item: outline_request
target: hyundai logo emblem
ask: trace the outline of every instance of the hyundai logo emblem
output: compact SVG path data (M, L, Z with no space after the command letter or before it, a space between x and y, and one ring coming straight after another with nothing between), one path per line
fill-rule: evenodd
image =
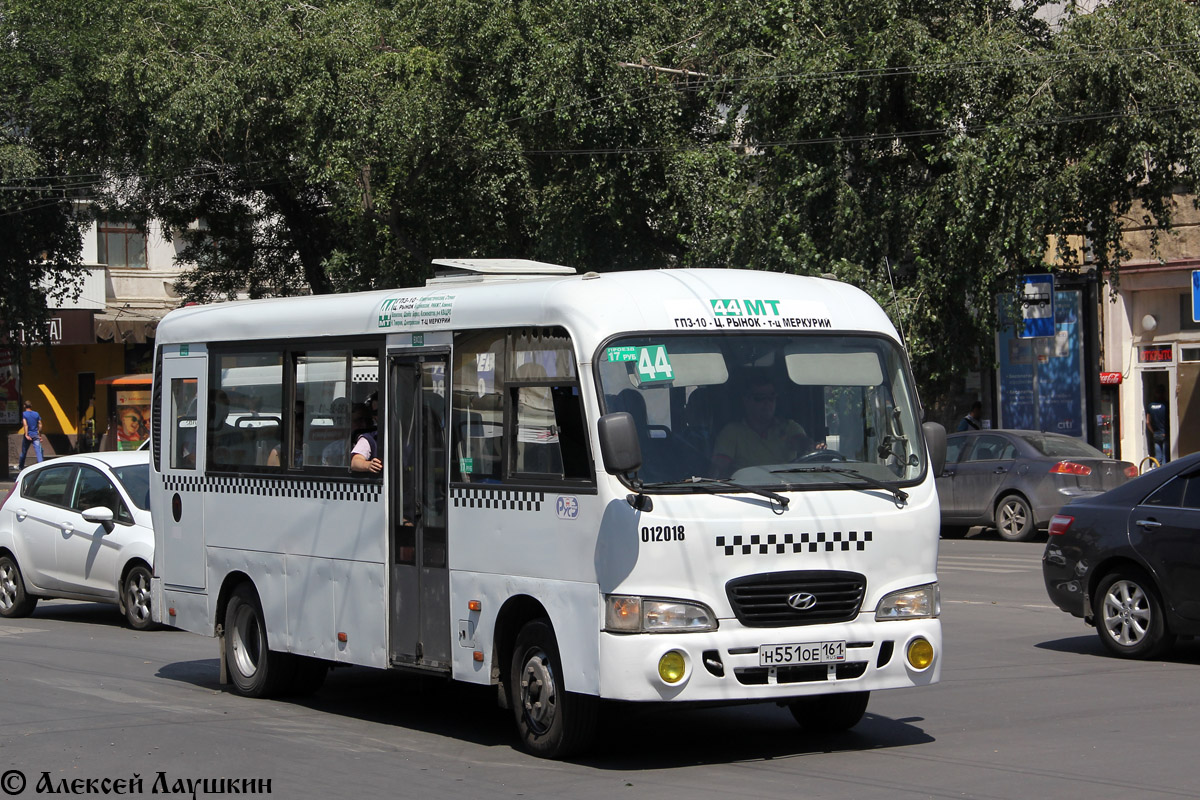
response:
M789 607L799 611L806 611L811 609L817 604L817 599L815 595L805 592L798 592L789 596L786 601Z

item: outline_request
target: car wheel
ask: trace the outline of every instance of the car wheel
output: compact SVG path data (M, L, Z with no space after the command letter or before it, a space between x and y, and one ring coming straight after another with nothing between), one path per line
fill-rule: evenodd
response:
M149 629L153 624L151 612L151 574L148 568L140 564L130 569L125 579L122 589L122 602L126 620L132 629L142 631Z
M970 529L968 526L960 526L942 525L940 529L941 538L948 539L960 539L966 537Z
M294 671L294 662L287 653L278 653L270 651L260 601L251 583L243 583L235 589L227 605L225 617L224 640L226 665L235 692L246 697L268 697L291 688Z
M1103 577L1097 586L1095 624L1101 642L1114 655L1125 658L1149 658L1171 647L1175 637L1167 632L1162 607L1155 588L1147 576L1139 570L1125 569L1113 572Z
M510 704L514 712L521 746L529 753L546 758L561 758L584 749L590 744L596 728L597 697L570 693L565 690L559 653L552 627L547 620L534 620L523 626L516 639L509 676Z
M823 695L796 699L787 704L790 712L806 733L829 734L844 732L854 727L863 717L869 701L870 691Z
M15 560L8 556L0 556L0 616L11 618L25 617L32 613L38 602L39 598L26 593L21 572Z
M1028 503L1020 495L1007 495L997 504L994 520L995 526L1001 537L1007 541L1019 542L1031 540L1036 532L1034 517Z

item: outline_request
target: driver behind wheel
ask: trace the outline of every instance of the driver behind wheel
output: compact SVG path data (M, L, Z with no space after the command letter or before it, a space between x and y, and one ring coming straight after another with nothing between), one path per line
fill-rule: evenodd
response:
M712 470L716 477L727 478L739 469L751 466L788 463L805 454L825 447L824 443L815 444L798 422L776 416L777 389L772 378L760 375L752 377L745 383L742 399L743 417L724 426L718 435L713 449Z

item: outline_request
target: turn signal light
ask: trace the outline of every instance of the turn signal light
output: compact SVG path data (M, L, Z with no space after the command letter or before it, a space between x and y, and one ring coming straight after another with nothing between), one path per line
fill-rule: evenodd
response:
M348 643L348 635L344 632L337 632L337 639L339 643Z
M1074 521L1074 517L1069 515L1057 514L1051 518L1048 529L1048 535L1052 536L1064 534L1070 527Z
M469 611L477 612L481 610L481 602L477 600L472 600L468 602L468 607Z
M1092 472L1091 467L1076 462L1068 461L1061 461L1051 467L1050 473L1078 475L1083 476L1089 476Z

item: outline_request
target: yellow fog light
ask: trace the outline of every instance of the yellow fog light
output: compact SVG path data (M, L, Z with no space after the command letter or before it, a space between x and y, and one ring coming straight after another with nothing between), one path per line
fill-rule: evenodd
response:
M660 659L658 665L659 676L668 684L674 684L683 679L686 671L686 662L683 653L676 650L672 650L663 655Z
M931 643L927 640L923 638L916 638L908 645L907 652L907 658L910 665L917 670L923 670L927 668L932 664L934 656L934 649Z

